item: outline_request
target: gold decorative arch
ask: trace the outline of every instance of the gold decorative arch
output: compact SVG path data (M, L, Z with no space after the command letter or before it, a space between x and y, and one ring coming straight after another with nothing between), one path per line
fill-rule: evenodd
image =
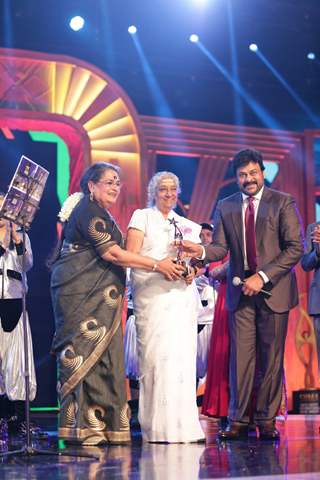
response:
M0 49L0 128L16 128L26 130L33 128L58 133L67 144L70 156L70 191L76 190L83 168L88 164L100 161L109 161L117 164L122 168L126 189L122 192L118 208L121 212L121 224L125 226L133 210L140 205L140 163L143 147L140 119L129 97L113 79L96 67L74 58L20 50Z

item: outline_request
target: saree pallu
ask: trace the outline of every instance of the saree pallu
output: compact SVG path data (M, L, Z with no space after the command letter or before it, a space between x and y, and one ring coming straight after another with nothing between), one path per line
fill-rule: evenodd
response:
M126 395L122 328L121 319L125 279L125 273L123 268L105 261L97 255L93 248L69 245L69 248L64 248L61 256L54 266L51 281L51 291L56 323L56 332L52 348L57 357L59 374L58 389L61 406L59 421L59 436L64 439L89 444L126 442L130 440L129 415Z

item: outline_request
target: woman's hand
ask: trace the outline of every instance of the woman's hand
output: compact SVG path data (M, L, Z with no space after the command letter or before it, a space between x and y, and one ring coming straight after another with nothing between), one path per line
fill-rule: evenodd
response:
M12 239L15 244L18 244L22 242L22 238L21 234L17 232L17 230L18 226L16 224L12 223L11 222L11 227Z
M9 221L5 220L6 219L1 219L0 238L0 244L5 250L9 247L10 239L10 225Z
M156 271L157 271L163 274L167 280L176 280L180 279L185 270L183 266L173 262L172 258L168 257L158 262L157 261L157 266Z

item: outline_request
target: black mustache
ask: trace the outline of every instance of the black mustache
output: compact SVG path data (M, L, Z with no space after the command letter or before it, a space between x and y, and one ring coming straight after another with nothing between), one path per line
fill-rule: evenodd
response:
M243 185L244 189L245 188L248 186L253 185L257 185L257 182L253 181L255 182L245 182Z

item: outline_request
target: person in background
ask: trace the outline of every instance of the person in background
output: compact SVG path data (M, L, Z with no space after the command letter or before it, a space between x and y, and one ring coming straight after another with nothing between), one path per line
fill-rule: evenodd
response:
M196 274L195 280L200 298L203 308L199 311L198 320L197 353L197 383L203 383L205 380L207 369L208 357L212 328L215 305L217 298L217 292L215 283L210 277L211 264L198 270ZM200 223L201 228L200 237L202 245L206 246L212 242L213 225L206 223Z
M23 252L22 235L18 230L18 226L0 217L0 419L0 429L8 428L9 434L26 434L25 411L25 397L26 399L24 368L24 338L22 313L23 277L33 264L33 256L30 241L28 235L25 236L25 264L23 270ZM29 356L30 388L30 402L35 398L37 387L34 364L32 341L29 322L27 313L27 336ZM31 423L31 434L38 434L41 430ZM4 199L4 194L0 193L0 208Z
M314 272L313 278L309 289L308 306L308 313L313 319L314 328L316 337L318 364L318 374L320 377L320 221L312 224L308 225L306 234L305 249L304 254L301 260L301 267L307 272Z
M200 224L201 228L200 237L202 246L206 246L212 243L213 229L213 225L209 223L205 222L204 222Z
M230 343L228 325L228 312L226 304L226 299L228 259L227 258L223 261L215 262L210 263L211 268L209 273L211 281L215 282L217 290L218 296L215 306L212 333L210 340L206 382L205 390L203 398L201 413L206 416L219 418L222 427L226 426L226 422L228 413L229 395L229 357Z
M129 381L131 399L129 402L131 412L130 425L131 429L139 429L138 414L139 379L139 372L137 348L136 327L135 322L135 318L133 310L133 306L131 286L130 271L132 269L127 268L126 292L126 296L128 304L125 329L124 340L125 370L126 376Z

